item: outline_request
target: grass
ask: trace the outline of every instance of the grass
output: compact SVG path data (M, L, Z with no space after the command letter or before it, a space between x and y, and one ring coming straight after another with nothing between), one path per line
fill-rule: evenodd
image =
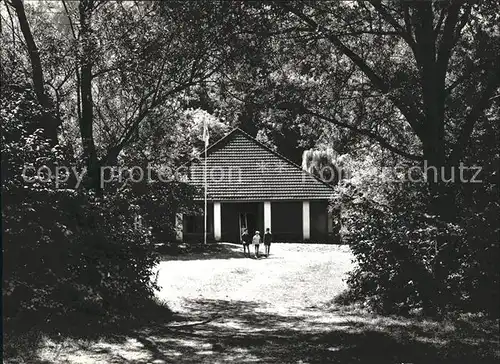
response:
M94 335L63 334L62 336L42 335L39 346L29 349L34 353L26 363L220 363L224 362L307 363L491 363L498 361L498 323L477 315L466 315L442 321L397 317L386 317L372 314L359 307L348 307L332 304L332 299L346 288L343 278L352 267L352 256L346 246L285 244L273 244L270 258L244 258L241 246L234 244L222 244L196 252L177 252L175 256L164 257L155 274L161 289L156 297L176 313L148 308L143 314L144 319L124 325L117 323L93 327ZM19 355L17 363L24 361Z

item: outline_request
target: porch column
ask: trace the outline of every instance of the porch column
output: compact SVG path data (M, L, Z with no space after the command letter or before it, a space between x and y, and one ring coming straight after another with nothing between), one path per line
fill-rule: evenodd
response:
M181 213L176 213L175 218L175 225L176 241L181 242L183 241L183 214Z
M219 202L214 202L213 204L214 226L214 238L217 242L221 240L221 203Z
M268 227L272 232L271 225L271 201L265 201L264 204L264 233Z
M333 233L333 211L329 211L327 212L328 224L328 232L329 234Z
M303 227L303 240L306 241L310 239L310 205L309 201L303 201L302 207Z

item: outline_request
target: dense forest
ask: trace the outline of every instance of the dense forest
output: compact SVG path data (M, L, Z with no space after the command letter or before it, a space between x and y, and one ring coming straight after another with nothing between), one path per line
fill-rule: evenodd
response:
M167 242L172 230L172 213L193 209L193 190L177 180L135 182L133 166L151 166L154 175L171 172L203 150L202 129L208 123L211 143L237 126L313 173L326 164L340 170L330 208L340 211L342 241L351 246L359 265L349 276L349 290L339 301L362 301L379 312L406 314L419 310L433 317L455 310L498 315L498 247L500 206L499 195L500 17L498 1L269 1L104 1L100 0L60 1L3 0L1 7L2 25L1 81L3 241L4 269L3 296L5 317L28 317L42 321L51 315L65 315L72 311L119 312L153 297L155 285L149 276L158 259L154 244ZM123 166L121 178L101 174L104 167ZM144 223L133 224L139 215Z

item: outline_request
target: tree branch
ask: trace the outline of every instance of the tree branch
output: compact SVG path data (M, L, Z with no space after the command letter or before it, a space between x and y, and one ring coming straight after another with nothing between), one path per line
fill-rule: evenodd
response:
M440 12L440 14L437 22L435 27L434 28L434 32L436 35L440 32L442 24L444 20L446 12L446 10L444 7Z
M384 5L383 5L381 0L370 0L370 2L375 9L382 17L386 21L392 26L397 33L406 41L410 48L414 49L415 42L410 32L407 31L407 29L403 28L395 18L389 13Z
M363 30L359 31L356 31L344 33L335 33L335 36L355 36L364 34L383 35L396 36L400 36L402 35L398 32L394 31L388 31L368 30Z
M445 91L447 96L450 95L453 90L469 77L475 72L481 68L480 65L475 64L472 60L468 60L468 64L466 65L464 70L462 74L456 78L453 82L446 87Z
M295 27L291 27L289 28L288 28L273 32L274 31L259 31L245 30L241 32L236 33L236 35L240 35L249 34L261 36L271 36L280 35L297 32L308 32L311 30L308 28Z
M16 12L21 30L28 48L29 57L31 62L32 70L32 77L34 86L34 90L37 96L38 101L42 107L47 108L49 107L47 97L44 91L44 80L42 68L39 51L34 40L25 12L23 4L21 0L11 0L11 4L14 8Z
M171 96L199 83L204 79L207 79L220 69L224 63L222 62L219 66L215 67L212 71L195 80L191 78L187 81L172 89L166 92L160 96L156 95L156 98L152 100L148 106L139 108L139 113L135 119L131 120L122 136L117 144L109 149L106 155L102 160L104 164L114 164L120 152L130 140L143 120L147 117L152 110L162 104ZM144 104L144 100L155 94L157 90L156 89L146 95L145 98L140 102Z
M69 22L71 31L72 31L73 38L76 40L77 38L76 33L73 22L69 13L69 11L65 0L62 0L62 3L65 10L65 12Z
M12 15L10 9L10 4L11 6L13 5L6 0L4 0L5 4L9 17L11 24L12 34L12 38L14 49L15 49L16 44L15 39L16 37L14 23Z
M355 53L349 48L336 36L327 29L321 26L314 20L297 9L291 7L284 3L281 3L282 7L295 15L304 22L310 26L310 30L318 32L322 32L325 34L325 38L331 42L363 71L376 87L385 93L389 92L389 86L382 77L378 76L375 72L367 63L363 61L359 55Z
M365 74L375 87L383 93L388 94L391 90L391 86L380 76L357 54L348 47L336 36L327 29L319 25L315 20L296 9L284 3L278 2L277 4L289 12L296 16L310 27L310 31L321 32L325 33L325 38L329 40L340 51L345 55ZM421 118L420 114L411 103L406 103L396 97L389 95L389 98L401 112L405 117L407 121L418 136L421 137L422 133L422 129L420 121Z
M20 27L26 43L32 70L32 76L33 86L38 102L46 111L50 110L51 106L49 98L44 88L45 84L42 65L39 51L35 42L33 36L30 26L26 17L24 6L22 0L11 0L9 4L15 9ZM60 120L55 118L50 112L45 113L46 118L42 126L46 136L52 145L56 145L58 141L57 129L60 124Z
M358 134L366 136L373 140L377 142L384 148L392 152L411 160L419 161L423 160L423 156L411 154L401 150L391 145L389 141L379 135L374 133L371 131L359 128L331 117L327 117L309 109L308 109L302 105L297 109L297 107L292 108L302 114L310 115L329 122L335 125L345 128L354 132ZM285 108L282 104L280 108L289 110L293 109L285 106Z
M481 116L481 115L491 103L494 95L498 90L500 86L500 68L497 67L489 78L482 94L478 101L472 108L470 112L467 116L463 125L459 133L459 135L450 155L450 163L453 165L459 162L469 141L475 125ZM493 64L497 66L500 61L500 57L496 56L497 60Z
M437 78L440 79L445 77L446 72L453 47L454 47L456 42L455 33L455 28L458 21L458 17L461 6L464 2L464 0L454 0L448 8L447 14L444 26L443 34L440 41L437 51L437 59L436 61L438 69Z
M410 15L409 11L409 7L407 3L403 3L402 6L403 7L404 19L405 27L406 31L413 40L412 31L412 27Z
M79 66L79 62L78 47L75 47L74 53L75 55L75 66L76 82L77 104L77 110L78 120L80 123L81 117L82 119L81 100L80 86L81 84ZM72 20L65 0L61 0L67 17L69 22L73 37L75 41L78 39L76 33L74 25Z
M120 70L120 66L119 65L111 67L102 69L92 74L92 79L94 79L106 73L114 71Z

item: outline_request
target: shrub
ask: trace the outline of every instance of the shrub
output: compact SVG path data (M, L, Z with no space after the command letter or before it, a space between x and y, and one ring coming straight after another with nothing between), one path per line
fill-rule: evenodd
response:
M500 213L497 202L489 203L488 208L471 213L473 206L459 205L464 208L454 223L447 223L426 213L426 202L431 199L424 185L396 183L374 184L381 199L368 198L357 189L345 183L339 187L338 203L343 203L343 240L350 244L358 265L350 274L347 281L350 290L341 298L362 301L373 309L385 313L407 314L412 311L421 309L428 315L442 314L449 310L468 311L479 311L497 315L499 274L494 264L498 257L498 244L495 237L494 212ZM357 193L346 193L353 188Z
M45 165L52 169L58 165L79 166L65 147L59 145L51 148L42 136L41 130L37 128L42 114L29 87L19 87L5 93L2 99L2 173L4 281L3 285L4 315L7 319L17 318L35 325L35 320L43 320L52 315L65 315L74 311L104 314L147 304L152 297L156 287L151 278L152 270L158 259L155 249L155 238L152 234L151 226L160 226L172 205L185 197L183 187L170 184L166 185L128 186L108 191L104 197L97 198L91 191L72 189L70 184L56 186L54 180L45 175L36 176L28 183L22 179L22 170L26 164L35 168ZM137 217L143 214L143 224L137 224Z

